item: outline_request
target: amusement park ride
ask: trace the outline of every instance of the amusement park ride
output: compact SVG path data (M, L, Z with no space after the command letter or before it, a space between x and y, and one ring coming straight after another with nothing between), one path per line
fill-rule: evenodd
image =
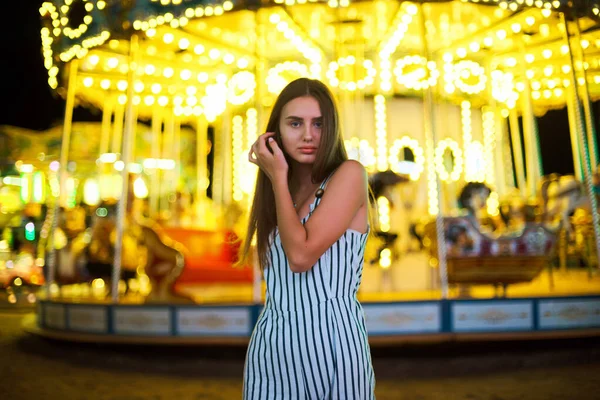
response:
M430 336L446 340L483 332L508 337L524 333L532 337L557 334L593 334L600 325L600 279L596 254L600 246L600 224L595 177L599 159L591 103L600 97L600 6L593 1L505 0L404 1L390 0L265 0L212 2L204 0L52 0L40 7L42 47L49 86L67 101L62 133L48 133L44 157L18 150L19 137L27 136L8 126L0 130L0 138L13 147L10 158L19 176L5 176L0 190L18 187L22 204L45 204L33 261L45 271L46 280L38 302L38 313L28 326L32 332L74 340L155 341L175 343L247 340L261 307L263 286L256 265L234 270L236 242L243 229L257 171L246 162L247 149L263 128L276 95L291 80L304 76L323 80L337 94L348 155L364 164L378 195L373 199L376 221L365 259L364 288L377 288L361 292L370 338L392 340ZM575 176L561 177L543 174L539 144L541 135L570 135ZM570 132L538 132L536 119L549 110L567 107ZM427 277L417 293L396 293L373 281L414 278L424 270ZM93 127L72 123L72 110L77 104L102 110L102 122ZM0 241L0 255L19 252L5 240ZM488 285L505 290L489 292Z

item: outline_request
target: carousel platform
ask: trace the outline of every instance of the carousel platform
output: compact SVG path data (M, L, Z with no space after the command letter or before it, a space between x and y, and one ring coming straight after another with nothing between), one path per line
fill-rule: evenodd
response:
M387 344L442 342L468 340L519 340L592 336L600 335L600 276L583 270L544 272L531 283L510 285L505 297L496 297L493 288L485 286L471 286L468 292L456 287L451 288L447 299L442 299L440 290L430 285L431 272L418 262L420 255L413 255L386 272L376 267L364 266L364 283L359 294L365 313L370 342L374 345ZM135 294L123 296L117 305L104 298L96 299L69 294L69 290L63 291L63 296L50 300L42 298L38 301L37 312L25 320L24 329L32 334L59 340L102 343L119 343L169 345L191 345L212 344L243 345L247 343L262 308L261 304L253 303L253 287L249 283L191 284L179 286L178 291L181 296L168 303L146 303L143 297Z

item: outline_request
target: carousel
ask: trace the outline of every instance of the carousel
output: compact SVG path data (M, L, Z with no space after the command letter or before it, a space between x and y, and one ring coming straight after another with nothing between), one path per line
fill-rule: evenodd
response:
M596 335L600 326L600 275L598 271L600 236L598 152L592 103L600 97L600 5L593 1L505 0L406 1L388 0L275 0L210 2L205 0L51 0L40 7L42 46L49 87L67 100L64 123L41 158L25 152L11 166L18 176L2 178L5 186L20 186L22 208L44 204L31 261L44 271L44 283L37 296L38 311L24 325L31 333L68 340L143 343L247 343L264 301L264 286L258 266L234 267L239 240L243 235L258 170L247 162L247 150L262 130L278 92L291 80L303 76L323 80L338 97L347 153L367 167L376 222L367 246L360 294L372 343L387 342ZM544 174L539 142L552 135L568 135L571 145L564 154L573 159L574 175ZM568 130L539 131L538 119L551 110L568 109ZM72 121L73 107L89 107L102 112L101 121L85 128ZM43 201L33 197L35 173L42 176ZM17 144L19 133L1 126L0 137ZM0 241L8 259L19 252L9 240Z

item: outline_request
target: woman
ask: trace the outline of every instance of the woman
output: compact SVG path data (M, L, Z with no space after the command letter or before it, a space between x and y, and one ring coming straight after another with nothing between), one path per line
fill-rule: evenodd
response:
M268 288L265 307L256 324L248 349L244 377L244 399L373 399L375 383L363 312L355 296L361 280L365 245L369 229L368 218L367 173L360 163L348 160L339 127L339 117L333 96L326 86L319 81L302 78L289 84L280 94L273 108L265 134L261 135L251 148L249 160L260 167L246 240L241 249L241 263L248 258L252 240L255 234L259 261Z

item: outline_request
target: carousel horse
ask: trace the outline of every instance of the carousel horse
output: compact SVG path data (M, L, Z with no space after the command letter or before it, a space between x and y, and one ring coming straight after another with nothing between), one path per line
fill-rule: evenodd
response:
M491 193L491 189L484 183L478 182L468 182L461 190L458 201L459 208L466 211L468 215L478 220L478 215L482 209L485 209L489 197Z
M593 233L593 223L591 211L591 201L585 190L583 183L579 181L572 175L561 176L556 174L541 178L542 180L539 191L542 205L542 215L544 222L552 226L559 234L558 266L562 268L573 262L579 266L587 266L590 275L598 263L598 259L595 248L595 237ZM597 196L598 172L593 176L594 186L594 195Z
M157 223L150 221L145 221L141 226L144 247L146 247L147 255L145 267L145 272L149 279L151 284L151 291L146 299L146 302L163 302L177 298L185 298L175 293L174 286L177 279L181 274L185 265L184 250L182 245L169 239L163 235Z
M77 236L73 241L72 251L75 262L83 267L84 280L92 281L99 278L108 283L112 280L113 263L115 254L116 228L116 204L101 204L95 213L91 228ZM143 257L139 244L140 231L136 225L128 221L121 241L121 273L120 278L125 284L125 292L130 291L129 280L137 278L137 269L143 262ZM104 212L98 212L101 208Z
M551 225L562 225L566 230L568 234L573 234L573 227L570 220L570 217L576 209L590 209L589 199L585 192L583 184L572 175L566 175L552 174L541 178L539 193L541 208L541 215L542 221Z
M383 196L388 200L390 208L393 208L395 204L395 197L394 188L399 184L408 182L409 180L406 176L400 175L391 170L378 172L369 177L369 197L370 203L377 210L376 204L378 198ZM375 228L373 235L381 241L373 257L369 261L371 265L379 263L381 251L387 248L392 249L399 235L397 233L385 232Z

